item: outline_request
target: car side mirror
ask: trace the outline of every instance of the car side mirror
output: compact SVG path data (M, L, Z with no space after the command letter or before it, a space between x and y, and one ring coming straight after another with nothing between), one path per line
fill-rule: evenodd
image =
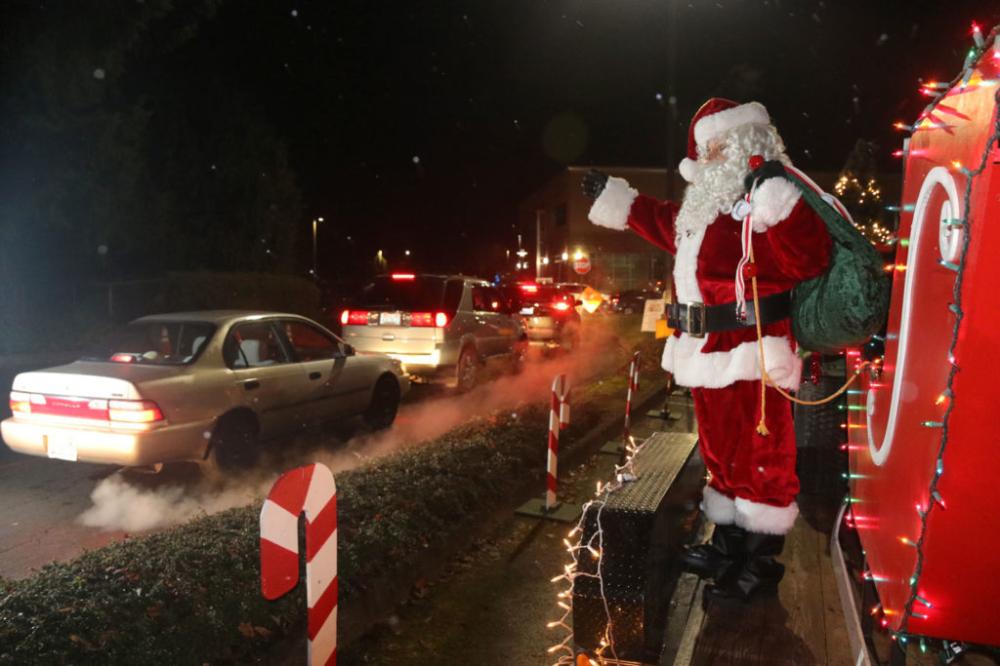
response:
M353 346L345 343L343 351L344 356L355 356L356 352Z

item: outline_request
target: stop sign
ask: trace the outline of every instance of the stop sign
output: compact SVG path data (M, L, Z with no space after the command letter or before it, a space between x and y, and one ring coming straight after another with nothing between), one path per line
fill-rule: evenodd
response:
M576 273L582 275L589 273L591 269L591 263L590 258L585 256L574 260L573 266Z

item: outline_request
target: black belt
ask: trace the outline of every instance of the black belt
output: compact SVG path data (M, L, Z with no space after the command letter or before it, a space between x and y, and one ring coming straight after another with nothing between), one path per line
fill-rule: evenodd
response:
M753 301L749 299L746 303L746 319L737 318L735 302L711 306L707 306L701 303L668 303L667 312L668 325L694 337L703 337L707 333L740 329L756 325L756 321ZM761 324L766 325L789 317L791 310L791 290L759 298Z

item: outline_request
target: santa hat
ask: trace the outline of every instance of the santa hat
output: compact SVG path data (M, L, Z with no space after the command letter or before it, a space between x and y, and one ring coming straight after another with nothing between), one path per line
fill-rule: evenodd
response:
M693 117L689 127L687 155L679 164L679 171L683 178L692 183L698 172L698 149L706 146L710 140L736 127L748 124L759 124L766 125L770 123L770 118L764 106L757 102L742 104L723 98L711 98L700 107Z

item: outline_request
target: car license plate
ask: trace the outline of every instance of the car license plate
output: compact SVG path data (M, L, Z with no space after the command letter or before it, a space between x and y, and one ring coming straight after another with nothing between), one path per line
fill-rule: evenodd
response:
M47 454L49 458L71 461L77 461L77 449L75 444L68 436L62 435L48 435L46 438L46 444Z
M393 313L381 313L379 320L380 325L386 325L399 326L401 323L401 316L399 312L395 312Z
M525 315L533 315L534 313L534 307L524 307L520 310L520 314Z

